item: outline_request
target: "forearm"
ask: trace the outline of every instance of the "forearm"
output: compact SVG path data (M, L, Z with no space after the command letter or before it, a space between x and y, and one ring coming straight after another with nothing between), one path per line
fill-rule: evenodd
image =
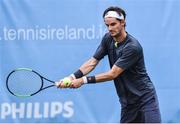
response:
M114 65L111 70L108 71L103 73L98 74L94 76L90 76L84 77L82 79L84 83L92 83L103 82L113 80L119 76L124 70L121 68L115 65Z
M98 60L94 59L96 58L92 58L90 59L83 64L79 69L82 71L83 75L87 75L89 73L95 68L98 63Z
M106 72L95 75L96 82L103 82L113 80L115 77L116 79L115 75L112 74L111 71L107 71L109 72Z

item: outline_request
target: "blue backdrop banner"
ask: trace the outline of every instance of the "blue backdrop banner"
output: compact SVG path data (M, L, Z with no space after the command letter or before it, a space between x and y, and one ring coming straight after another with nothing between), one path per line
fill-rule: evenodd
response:
M51 88L41 92L33 97L25 98L18 98L12 95L7 91L6 84L6 78L9 72L16 68L24 67L33 69L49 79L57 81L77 70L81 64L92 56L100 42L102 37L107 31L102 16L104 10L110 6L118 6L124 8L127 14L126 23L127 23L126 30L140 41L144 49L146 67L151 78L157 90L162 117L162 122L180 122L180 78L180 67L178 63L180 63L180 0L88 0L0 0L0 123L33 123L49 123L53 122L60 123L77 123L81 122L92 123L118 123L120 119L120 104L112 81L99 84L85 85L78 89L63 89ZM92 75L109 70L109 63L105 57L93 72L91 72Z

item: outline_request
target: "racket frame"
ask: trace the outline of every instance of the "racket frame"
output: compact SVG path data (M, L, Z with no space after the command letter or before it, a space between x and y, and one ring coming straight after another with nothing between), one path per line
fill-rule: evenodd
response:
M29 97L34 95L40 92L41 91L51 87L55 86L55 81L50 80L44 77L37 72L29 68L19 68L15 69L9 73L6 79L6 86L8 91L13 95L17 97L21 97L21 98L25 97ZM35 92L31 94L23 95L15 93L12 92L9 87L8 84L9 77L15 72L17 71L29 71L34 73L40 77L41 81L41 85L39 89L40 90L38 90ZM44 84L44 80L48 81L49 82L53 83L54 84L44 87L43 88Z

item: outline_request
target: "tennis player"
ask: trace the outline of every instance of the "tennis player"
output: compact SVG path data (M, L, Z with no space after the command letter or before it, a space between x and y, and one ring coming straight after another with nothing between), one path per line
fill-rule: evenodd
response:
M105 10L103 15L104 21L107 27L109 32L105 34L100 44L92 58L87 61L74 73L69 76L71 80L71 85L67 86L61 81L59 83L59 88L78 88L86 83L96 83L114 80L115 87L120 100L121 106L121 118L120 122L123 123L160 123L161 121L160 113L159 109L158 100L155 89L146 71L142 46L140 44L137 39L130 35L125 29L126 23L125 18L126 20L126 14L124 10L118 7L110 7ZM109 71L92 76L85 76L94 69L100 60L107 55L108 55L110 65L111 69Z

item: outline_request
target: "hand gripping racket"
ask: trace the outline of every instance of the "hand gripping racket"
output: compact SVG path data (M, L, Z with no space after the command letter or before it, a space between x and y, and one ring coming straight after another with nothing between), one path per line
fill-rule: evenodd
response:
M56 82L54 81L52 81L44 77L35 71L29 68L17 68L9 73L6 80L6 86L9 92L13 95L19 97L29 97L34 95L45 89L56 86ZM46 86L44 86L44 82L47 81L51 83L50 85Z

